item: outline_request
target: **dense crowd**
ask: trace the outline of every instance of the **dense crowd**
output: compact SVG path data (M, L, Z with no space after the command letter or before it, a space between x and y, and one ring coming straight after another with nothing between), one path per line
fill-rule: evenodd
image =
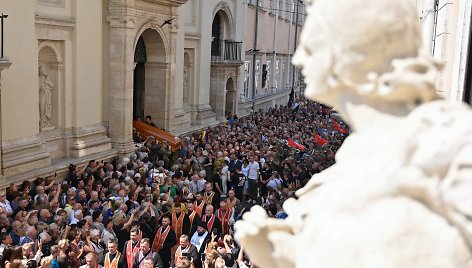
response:
M255 204L263 206L271 217L286 218L282 203L294 195L295 191L306 184L312 176L333 164L335 153L347 135L347 129L328 107L312 102L298 102L288 107L275 107L264 113L260 111L240 119L230 114L226 124L182 138L182 147L174 152L166 142L159 143L153 136L143 140L136 136L136 152L123 159L115 158L108 162L92 161L80 166L70 165L67 178L39 178L32 182L25 181L19 185L12 185L0 193L0 268L33 267L123 267L253 267L243 250L233 238L235 222Z

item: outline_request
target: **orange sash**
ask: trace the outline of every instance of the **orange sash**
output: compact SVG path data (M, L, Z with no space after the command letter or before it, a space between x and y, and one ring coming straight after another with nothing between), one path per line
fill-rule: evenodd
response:
M135 254L139 251L140 247L140 241L138 241L138 242L134 248L133 250L132 245L132 240L129 240L127 244L126 252L127 264L128 268L132 268Z
M196 214L196 211L192 211L192 212L189 216L190 226L189 230L191 231L193 226L193 221ZM191 235L190 233L189 235Z
M206 221L206 217L208 216L204 215L203 217L203 221L205 222L207 222L207 227L208 232L210 233L212 230L213 225L215 217L215 215L212 215L209 221L208 222Z
M169 227L171 226L167 226L165 230L163 232L163 226L161 226L157 231L155 238L153 242L152 249L154 252L158 252L162 247L171 228Z
M110 253L107 253L105 257L104 268L116 268L118 267L119 259L121 255L120 251L119 253L118 251L117 254L113 260L113 261L110 262L110 256L109 258Z
M237 198L235 197L232 202L228 196L227 200L228 208L231 209L235 207L237 202Z
M201 201L200 205L197 205L197 201L195 201L194 204L195 210L199 215L201 218L203 211L203 209L205 205L205 202L203 201Z
M213 198L215 194L213 191L209 196L206 191L203 195L203 201L208 205L212 205Z
M179 240L181 235L182 235L183 221L184 221L185 213L181 212L179 217L178 220L175 212L173 213L172 214L172 227L176 233L177 239L177 244L181 243L180 242Z
M221 222L221 226L224 234L229 234L229 218L231 213L231 209L226 209L226 211L224 215L222 214L222 210L220 209L218 209L218 217Z

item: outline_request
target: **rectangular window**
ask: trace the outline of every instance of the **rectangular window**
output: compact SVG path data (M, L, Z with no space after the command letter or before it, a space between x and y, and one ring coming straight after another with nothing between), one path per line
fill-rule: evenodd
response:
M259 96L260 84L260 78L259 80L260 72L260 60L256 60L255 73L255 96Z
M289 20L291 15L291 5L290 0L286 0L285 7L285 14L284 18L287 20Z
M271 61L267 61L266 64L266 82L265 93L269 93L269 89L271 88Z
M288 72L288 62L286 58L283 59L282 81L282 85L283 89L287 89L288 87L288 76L287 78Z
M296 21L296 14L295 3L294 1L296 0L292 0L291 7L291 21L294 22Z
M251 76L250 77L251 71L251 61L245 61L244 66L244 98L249 100L250 96L249 90L250 86Z
M256 2L259 1L258 4L261 9L263 6L263 0L256 0Z
M278 0L278 16L281 18L283 18L284 10L283 6L284 8L283 0Z
M270 0L270 14L274 14L273 15L277 13L275 11L276 7L275 1L277 0Z

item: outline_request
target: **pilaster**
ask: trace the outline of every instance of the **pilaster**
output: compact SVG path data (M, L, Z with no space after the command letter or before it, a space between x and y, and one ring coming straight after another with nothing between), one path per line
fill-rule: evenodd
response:
M118 14L122 11L110 8L110 15L106 20L110 23L109 36L109 91L109 132L113 148L118 150L119 154L127 154L133 151L134 147L132 138L133 86L134 26L135 18L126 14Z
M3 154L3 138L2 131L3 127L2 122L2 111L1 106L2 100L1 95L2 97L2 74L3 70L8 70L12 63L6 58L0 58L0 189L5 187L4 179L3 175L4 175Z

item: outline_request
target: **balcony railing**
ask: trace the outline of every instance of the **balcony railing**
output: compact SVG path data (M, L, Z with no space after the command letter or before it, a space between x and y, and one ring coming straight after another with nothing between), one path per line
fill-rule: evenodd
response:
M242 42L239 42L231 40L222 40L218 41L213 41L212 43L211 60L214 61L241 61L241 54Z

